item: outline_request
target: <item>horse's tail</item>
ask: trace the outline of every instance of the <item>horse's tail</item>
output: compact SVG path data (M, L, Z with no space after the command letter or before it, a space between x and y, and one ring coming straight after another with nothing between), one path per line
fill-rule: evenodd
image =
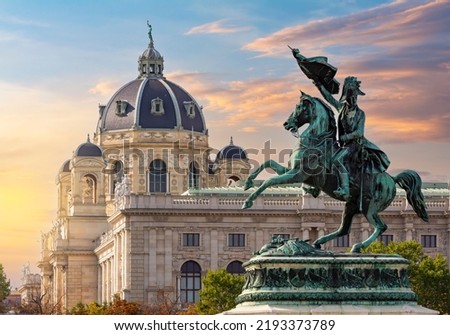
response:
M407 199L409 203L413 208L417 215L423 220L427 222L429 221L428 215L424 198L423 194L421 190L422 185L422 181L419 175L415 171L411 170L405 170L393 178L396 183L406 191Z

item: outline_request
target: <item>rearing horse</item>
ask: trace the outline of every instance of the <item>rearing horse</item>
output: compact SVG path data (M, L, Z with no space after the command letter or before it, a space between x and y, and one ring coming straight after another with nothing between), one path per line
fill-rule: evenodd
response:
M351 252L358 252L368 246L380 236L387 228L386 224L381 220L379 213L386 209L393 200L396 194L396 183L406 191L407 199L418 216L425 221L429 221L421 188L421 178L415 171L406 170L394 177L385 172L374 174L367 174L363 172L364 161L355 162L359 172L352 176L350 183L350 197L346 200L334 192L338 184L338 170L334 167L333 155L340 148L336 139L336 122L333 112L322 100L308 95L302 92L300 102L284 124L285 129L297 136L299 128L305 124L310 124L299 136L299 145L293 151L289 159L288 166L285 167L272 160L266 161L248 176L244 186L245 190L254 186L253 181L261 171L270 166L278 175L266 180L254 191L247 198L242 208L246 209L252 206L255 199L267 188L273 185L295 183L303 183L312 187L309 191L316 195L322 191L331 197L342 201L346 201L340 227L335 231L317 239L313 244L317 249L323 244L338 237L349 234L353 217L357 214L363 214L374 229L373 233L365 240L357 243L352 246Z

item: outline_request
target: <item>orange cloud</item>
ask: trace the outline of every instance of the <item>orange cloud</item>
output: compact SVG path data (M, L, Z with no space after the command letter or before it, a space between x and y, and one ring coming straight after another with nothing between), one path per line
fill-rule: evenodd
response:
M117 90L118 85L117 81L109 80L104 80L99 82L95 85L95 86L89 89L89 93L96 94L98 94L102 96L109 97Z
M375 139L377 143L399 143L406 142L411 143L431 140L432 139L437 139L438 134L443 125L442 122L442 118L438 117L418 119L406 118L400 118L392 117L388 119L375 116L370 116L367 118L366 127L368 133Z

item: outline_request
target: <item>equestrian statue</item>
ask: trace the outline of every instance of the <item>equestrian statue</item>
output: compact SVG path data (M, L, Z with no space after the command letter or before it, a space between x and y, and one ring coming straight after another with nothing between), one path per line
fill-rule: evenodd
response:
M353 217L357 214L363 214L369 223L374 227L374 231L367 239L352 246L351 252L358 252L367 247L388 228L378 215L390 205L396 194L396 183L405 190L408 202L421 219L428 222L428 216L424 199L421 189L422 182L418 173L412 170L406 170L393 177L386 172L390 162L386 154L364 136L365 114L356 101L359 95L365 95L360 88L361 83L356 77L350 76L344 79L340 100L334 99L333 94L338 94L340 84L334 79L337 69L328 63L328 59L322 56L307 58L300 54L299 49L291 49L294 57L303 73L312 81L328 104L321 99L301 92L300 101L283 126L300 140L291 153L287 168L272 160L266 161L248 176L244 186L245 191L254 186L254 180L260 172L269 167L275 171L278 175L266 180L248 196L242 208L250 208L257 197L267 188L274 185L294 183L303 183L305 191L316 197L322 192L337 200L345 201L345 205L340 226L336 231L318 238L312 245L319 250L321 245L336 238L349 234ZM307 129L300 133L298 129L308 123ZM333 112L329 104L337 111L337 123Z

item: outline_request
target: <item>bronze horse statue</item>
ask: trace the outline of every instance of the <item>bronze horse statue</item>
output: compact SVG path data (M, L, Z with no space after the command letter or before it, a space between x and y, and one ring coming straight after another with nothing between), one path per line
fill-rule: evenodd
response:
M419 217L425 221L429 221L421 188L422 182L416 171L406 170L394 177L385 172L371 174L363 172L365 161L363 157L354 157L350 183L350 197L343 198L334 192L338 184L338 173L333 156L340 149L336 136L337 130L335 117L331 109L321 99L310 96L302 92L300 100L295 109L284 124L284 128L299 137L299 145L293 149L287 167L283 166L272 160L266 161L248 176L244 186L245 190L254 186L253 181L261 171L270 166L278 175L264 181L259 187L248 196L242 208L249 208L253 205L253 201L267 188L274 185L294 183L301 183L311 186L307 191L316 196L322 191L331 197L345 202L345 208L342 215L341 225L336 231L321 237L312 243L318 249L323 244L336 238L349 234L353 217L357 214L363 214L369 223L374 227L374 231L367 239L352 246L351 252L360 252L362 248L366 248L382 234L387 228L386 224L381 220L379 213L386 209L392 202L396 194L396 183L406 191L407 200ZM308 123L307 128L299 135L299 128Z

